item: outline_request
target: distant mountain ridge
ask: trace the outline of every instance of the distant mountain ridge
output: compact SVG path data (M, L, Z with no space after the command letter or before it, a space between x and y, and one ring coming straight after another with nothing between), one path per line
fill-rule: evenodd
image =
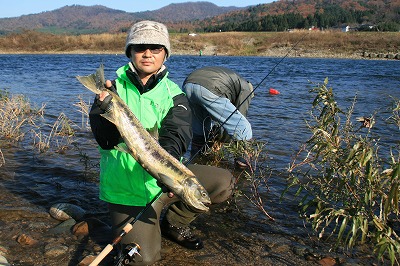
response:
M157 10L151 11L139 12L144 17L165 22L163 23L185 21L202 20L206 18L210 18L218 15L228 13L232 11L247 9L233 6L225 7L221 7L209 2L202 1L198 2L191 2L171 4Z
M188 3L171 4L157 10L130 13L120 10L108 8L100 5L89 6L75 5L66 6L52 11L49 11L12 18L6 18L0 19L0 34L4 34L22 30L31 30L33 29L47 32L58 33L69 33L76 34L89 33L118 32L125 31L130 25L136 21L147 19L160 21L166 23L174 23L180 21L185 21L200 20L243 8L235 7L221 7L209 2L186 2Z
M133 23L142 20L155 20L166 24L171 32L184 32L247 31L284 31L292 29L332 29L347 26L357 30L400 31L400 0L280 0L265 4L260 4L243 8L233 7L221 7L209 2L190 2L175 4L171 4L157 10L131 13L105 7L100 5L90 6L73 5L50 11L13 18L0 19L0 35L25 30L34 30L53 33L82 34L126 32Z

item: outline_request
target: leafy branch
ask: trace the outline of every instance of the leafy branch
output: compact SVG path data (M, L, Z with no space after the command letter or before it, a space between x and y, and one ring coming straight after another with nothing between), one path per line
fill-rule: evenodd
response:
M296 195L303 195L299 204L302 213L318 233L320 238L336 236L336 247L343 244L350 248L367 242L375 244L375 251L380 259L387 253L392 264L398 261L398 257L400 250L400 239L394 229L394 225L399 221L399 210L398 205L400 188L399 171L399 147L393 147L389 156L389 163L378 156L379 140L370 136L373 123L365 123L365 119L356 119L364 123L357 131L351 121L355 102L346 112L342 111L335 100L332 88L327 88L328 78L323 84L316 87L309 92L316 94L312 107L311 118L307 123L312 134L310 138L300 150L289 167L289 183L288 188L297 187ZM391 119L398 123L398 100ZM361 131L362 127L366 127L366 132ZM341 123L344 117L346 122ZM369 121L374 121L372 116Z

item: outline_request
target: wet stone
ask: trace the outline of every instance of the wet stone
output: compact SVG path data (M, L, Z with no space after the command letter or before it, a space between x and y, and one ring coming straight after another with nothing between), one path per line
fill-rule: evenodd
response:
M10 265L7 260L3 255L0 255L0 265L5 266L6 266Z
M64 245L56 243L51 243L45 246L45 256L49 258L53 258L66 254L68 251L68 247Z
M52 205L49 211L50 215L55 219L62 221L68 220L68 219L72 218L76 220L79 220L85 215L86 211L80 207L76 205L69 203L59 203Z
M8 252L8 249L6 247L2 246L0 246L0 254L1 256L5 256Z
M324 266L332 266L337 265L336 260L334 258L330 257L325 257L318 261L318 264Z
M103 249L100 245L96 244L92 246L94 247L92 248L94 252L96 252L100 253Z
M38 243L38 241L34 239L30 236L25 234L22 234L17 237L17 242L22 245L25 246L30 246L34 245Z
M293 253L299 256L304 256L304 255L309 253L313 253L313 251L309 246L297 244L292 247L292 249Z
M85 236L89 235L89 227L87 222L85 220L74 225L72 229L72 233L76 236Z
M43 222L32 222L34 223L30 223L28 226L29 229L46 229L50 227L52 225L47 224L49 223Z
M81 262L79 262L78 266L86 266L90 264L92 262L93 262L96 257L97 256L90 255L86 256Z
M77 223L76 222L75 220L71 218L61 223L55 227L50 229L49 232L51 234L57 234L70 233L72 226L73 226Z

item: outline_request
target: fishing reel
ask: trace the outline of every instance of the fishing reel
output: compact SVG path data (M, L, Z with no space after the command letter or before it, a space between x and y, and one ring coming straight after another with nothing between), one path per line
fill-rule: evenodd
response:
M129 265L129 263L137 261L135 259L136 255L141 256L140 253L140 246L136 243L131 243L130 245L129 243L121 253L119 257L114 265L117 266Z

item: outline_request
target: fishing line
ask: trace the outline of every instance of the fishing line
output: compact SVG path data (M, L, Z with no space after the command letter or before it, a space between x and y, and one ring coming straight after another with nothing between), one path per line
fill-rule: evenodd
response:
M218 123L215 130L214 129L211 133L209 137L197 152L190 157L185 163L187 165L192 162L197 155L203 150L209 140L214 138L220 130L227 122L238 110L243 103L250 97L254 94L255 90L259 88L269 76L273 73L276 68L284 59L288 57L288 56L297 45L304 40L304 39L309 33L310 32L306 32L288 51L272 68L264 77L254 88L247 96L235 109L225 120L224 122L220 124Z

